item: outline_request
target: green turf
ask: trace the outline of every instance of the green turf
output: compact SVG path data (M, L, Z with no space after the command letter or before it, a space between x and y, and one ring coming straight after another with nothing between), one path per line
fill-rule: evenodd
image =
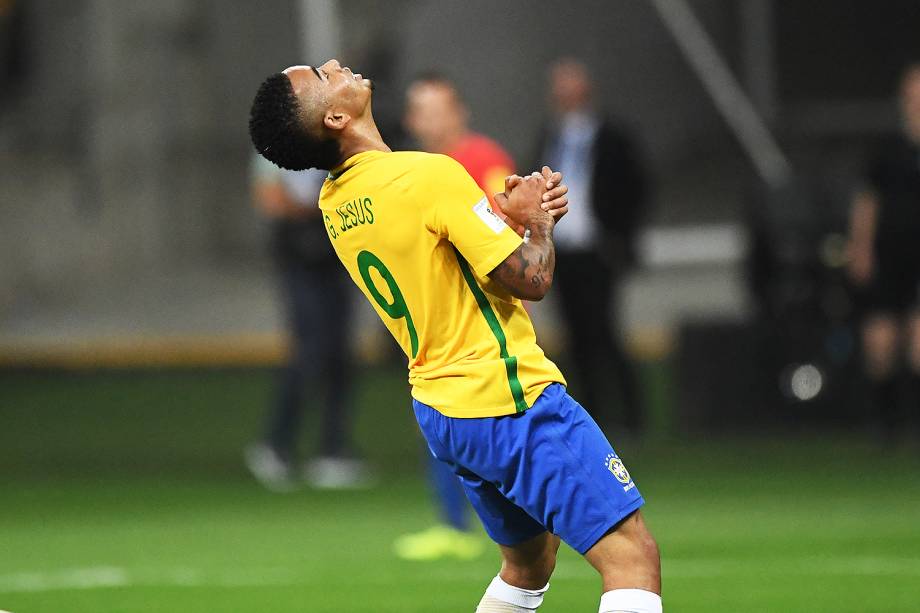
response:
M404 376L397 371L374 371L358 376L358 439L386 485L366 492L269 494L251 482L240 467L239 449L255 432L272 383L266 372L82 374L0 374L0 609L20 613L198 612L471 611L498 566L494 551L473 562L408 563L391 556L390 545L395 535L428 526L434 516L418 468L421 453L408 408ZM920 611L920 452L883 452L856 436L772 436L662 441L643 447L622 445L620 450L647 499L646 516L661 545L667 611L711 611ZM544 612L595 611L599 584L591 569L570 550L563 550Z

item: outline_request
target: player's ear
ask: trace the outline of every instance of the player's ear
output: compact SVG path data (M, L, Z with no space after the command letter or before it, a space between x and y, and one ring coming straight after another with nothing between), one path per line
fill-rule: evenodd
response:
M333 130L340 131L346 126L350 119L349 115L339 110L329 109L325 111L323 118L323 122L326 128Z

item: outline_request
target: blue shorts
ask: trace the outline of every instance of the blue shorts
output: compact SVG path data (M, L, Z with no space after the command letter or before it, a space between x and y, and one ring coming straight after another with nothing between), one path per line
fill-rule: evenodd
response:
M569 396L561 384L551 384L528 411L514 415L483 418L451 418L420 402L413 401L416 417L433 455L450 466L459 477L467 495L490 537L501 545L514 545L530 539L548 530L583 554L620 521L645 503L629 474L603 433L585 409Z

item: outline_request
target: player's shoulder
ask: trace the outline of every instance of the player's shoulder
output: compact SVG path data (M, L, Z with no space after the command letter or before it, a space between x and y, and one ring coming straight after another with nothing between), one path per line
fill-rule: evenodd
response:
M441 177L450 172L453 161L445 156L418 151L393 151L375 158L373 166L368 166L363 176L366 180L386 186L404 186L427 187L430 182L426 179Z
M411 152L400 152L407 154L407 161L416 172L424 173L430 175L435 175L442 178L455 173L460 173L465 176L467 173L463 166L450 156L442 154L415 151Z
M394 151L388 154L385 158L387 162L414 169L422 169L435 166L442 165L453 160L447 156L439 154L413 150L405 150L403 151Z

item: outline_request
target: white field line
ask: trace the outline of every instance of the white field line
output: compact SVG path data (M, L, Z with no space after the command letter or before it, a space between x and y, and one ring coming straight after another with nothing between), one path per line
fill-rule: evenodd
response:
M309 571L278 567L256 567L217 572L183 567L152 569L131 569L109 566L15 573L0 575L0 593L43 592L63 590L87 590L138 586L175 587L219 587L226 588L312 585L328 581L327 576L312 576ZM663 578L695 578L734 577L748 575L779 577L789 575L863 577L890 576L920 578L920 558L871 557L829 558L816 558L788 560L781 564L765 561L712 559L690 560L664 560L663 565ZM416 574L412 580L436 583L451 582L486 581L481 572L470 567L468 572L457 572L456 567L427 568L425 574ZM585 562L567 560L554 571L553 580L594 579L595 573ZM392 584L392 577L363 578L366 583L388 585Z
M0 593L27 592L41 592L57 590L79 590L136 586L219 587L280 586L310 583L310 577L291 569L265 567L221 572L208 572L198 569L180 567L157 569L129 569L118 567L103 566L51 571L26 572L0 575Z

